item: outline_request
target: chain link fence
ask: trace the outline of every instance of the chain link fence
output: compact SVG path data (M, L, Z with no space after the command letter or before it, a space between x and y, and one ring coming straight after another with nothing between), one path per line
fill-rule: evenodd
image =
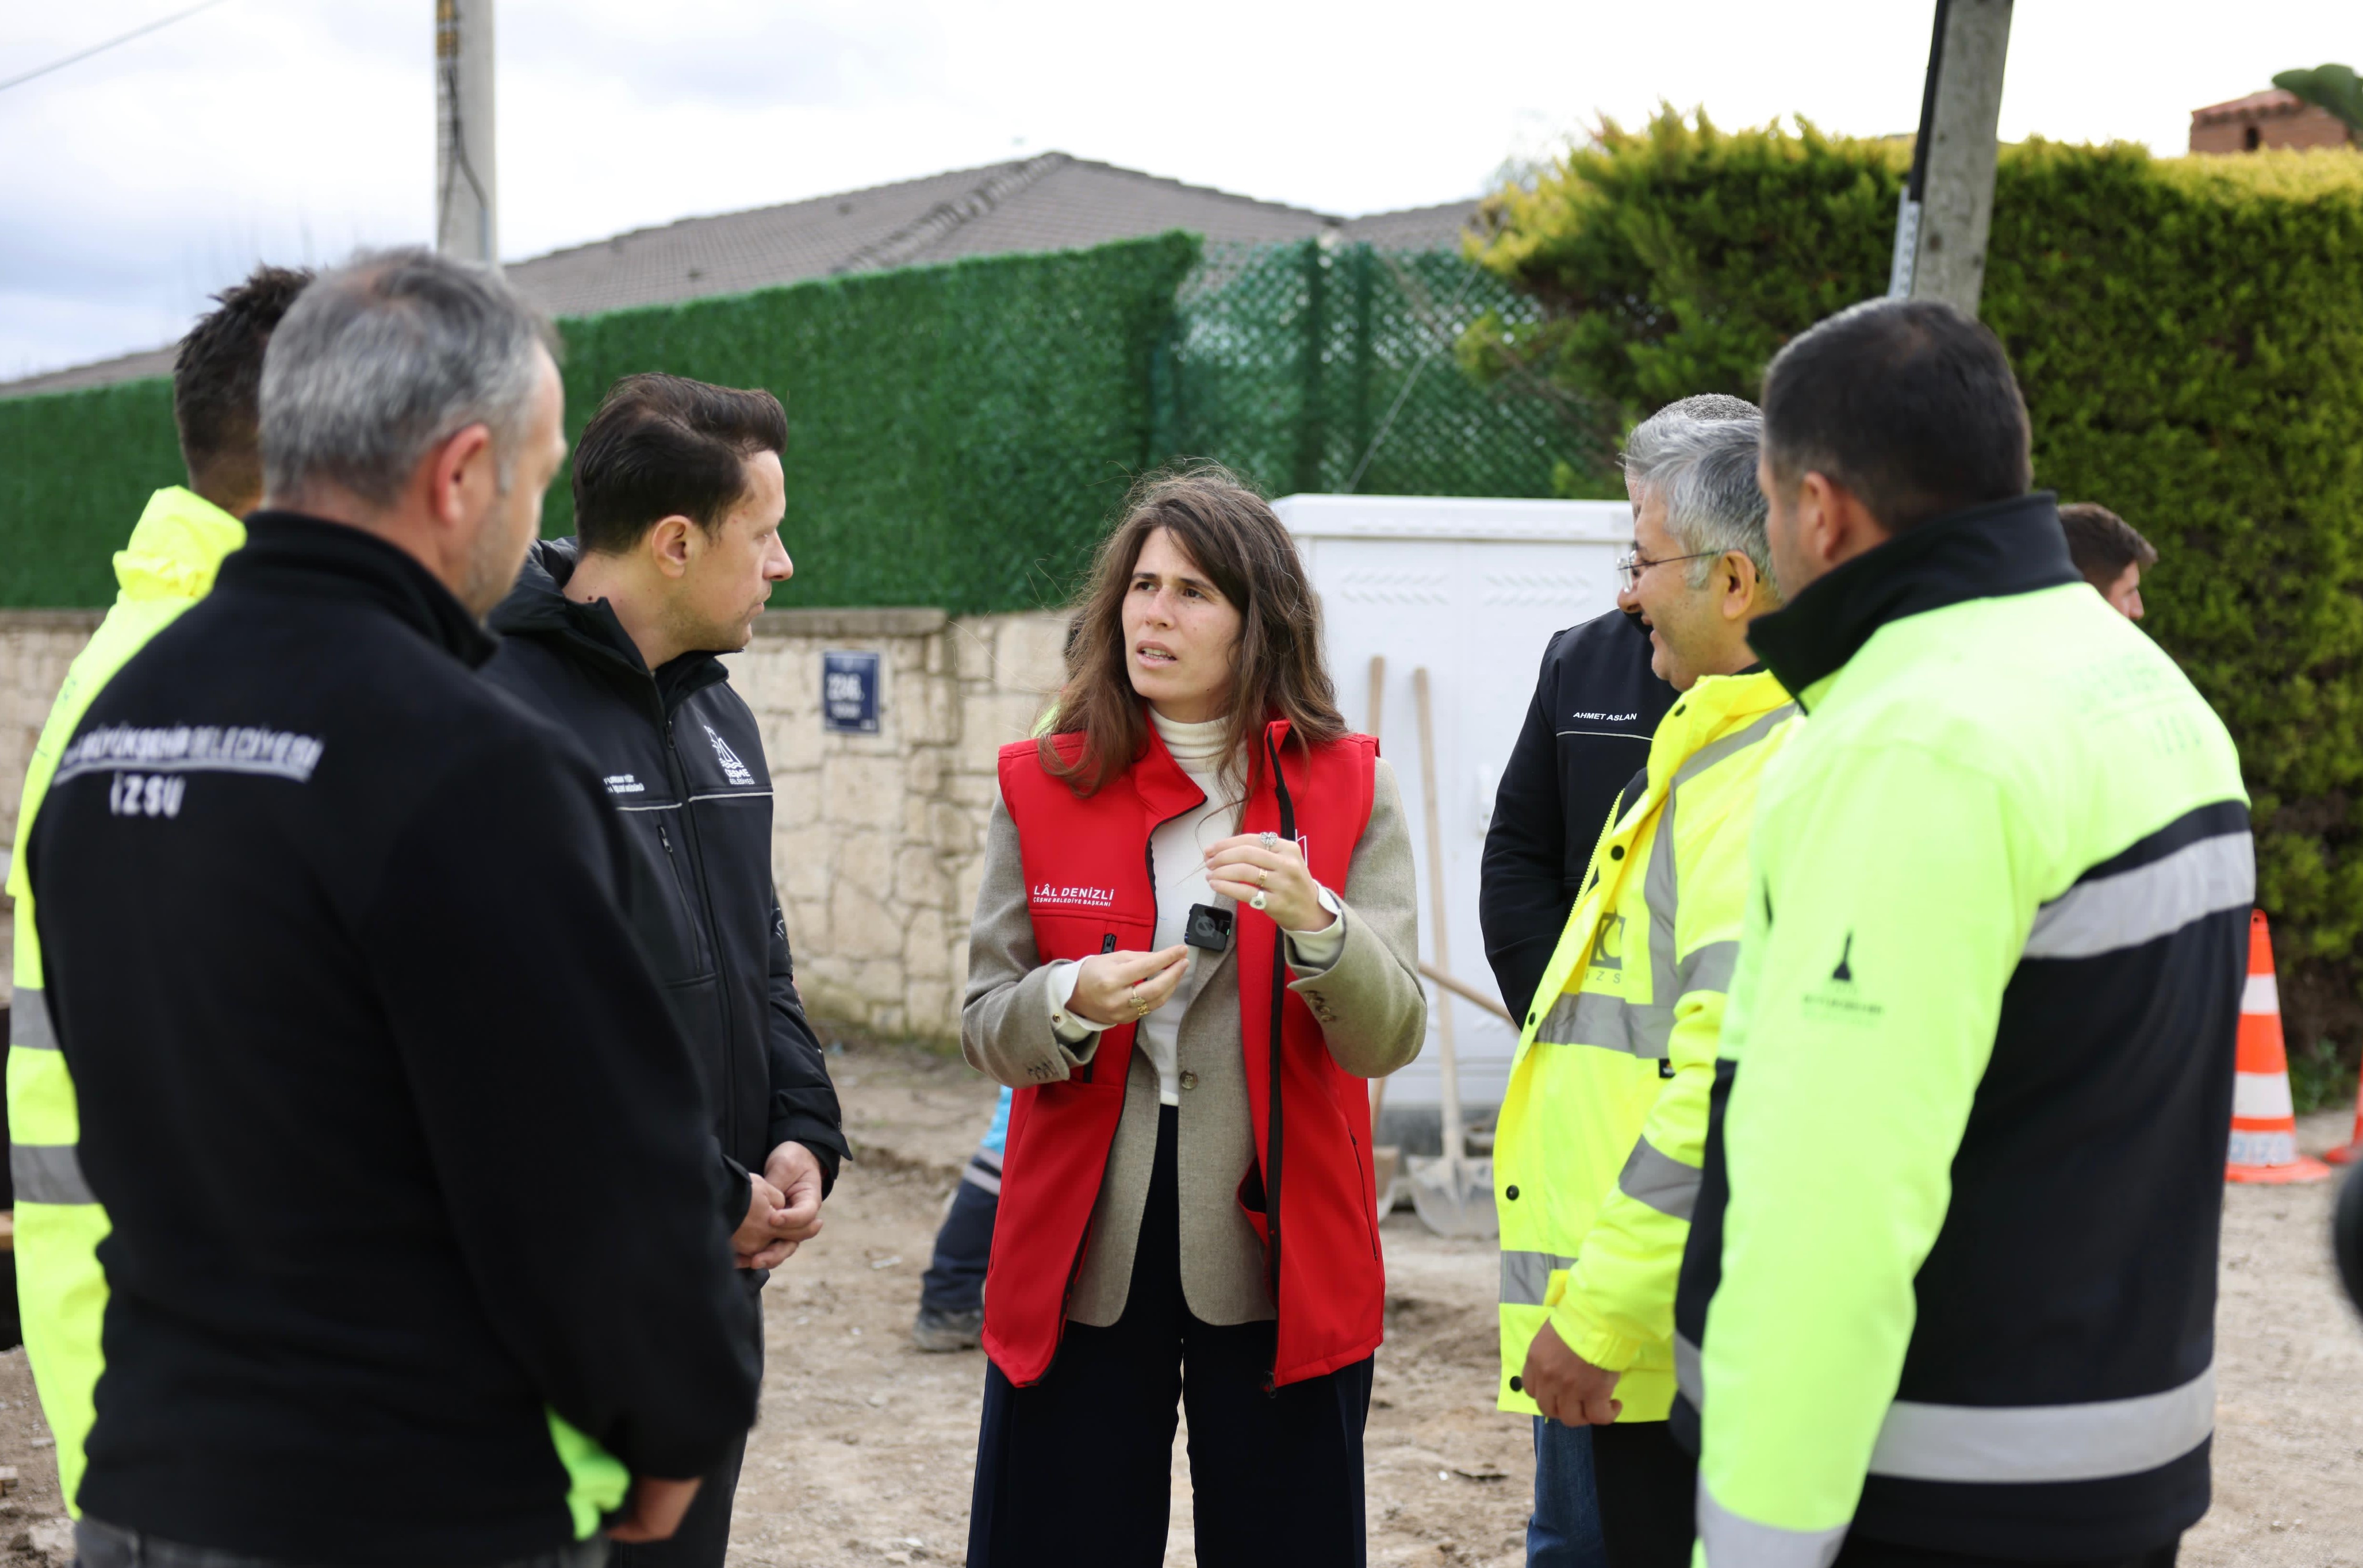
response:
M1591 473L1603 463L1548 386L1481 385L1456 363L1454 347L1465 328L1489 311L1514 327L1540 321L1537 303L1451 251L1395 251L1314 239L1270 245L1211 245L1178 293L1174 337L1156 364L1154 446L1160 456L1215 458L1275 495L1303 492L1549 497L1557 469Z

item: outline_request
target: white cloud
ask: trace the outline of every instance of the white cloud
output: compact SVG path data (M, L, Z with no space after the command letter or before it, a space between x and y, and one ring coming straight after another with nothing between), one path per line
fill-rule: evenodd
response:
M1804 7L1725 0L1644 7L1587 0L1514 0L1487 7L1210 0L1184 8L1058 0L505 0L500 14L499 173L504 251L516 257L641 226L903 179L1053 148L1205 184L1347 214L1474 195L1508 156L1537 154L1605 114L1634 123L1666 100L1736 126L1801 114L1835 131L1880 135L1915 124L1931 7L1892 0L1823 0ZM433 150L430 11L424 0L231 0L200 16L0 96L0 376L155 345L255 260L330 261L358 244L425 240L430 233ZM2234 13L2190 0L2130 8L2120 0L2047 0L2016 8L2003 135L2138 140L2179 153L2191 107L2263 87L2275 70L2363 54L2349 6L2300 0ZM0 11L0 77L153 19L172 0L90 0L38 10L21 1Z

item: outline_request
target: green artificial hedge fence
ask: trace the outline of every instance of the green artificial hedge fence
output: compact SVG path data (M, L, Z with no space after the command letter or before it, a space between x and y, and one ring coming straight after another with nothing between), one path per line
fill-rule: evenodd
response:
M155 489L186 482L173 420L170 378L150 378L82 391L0 400L0 607L97 606L112 604L117 589L111 562Z
M579 433L601 395L621 374L663 369L728 385L770 387L786 405L792 435L784 463L790 510L783 529L798 574L782 597L801 606L925 605L969 614L1060 603L1134 475L1151 460L1151 364L1170 335L1176 290L1199 256L1195 238L1178 233L1067 252L982 257L939 265L835 278L671 306L621 311L563 323L570 439ZM546 506L546 533L571 532L571 499L562 474Z
M2033 417L2037 484L2114 508L2157 544L2163 559L2143 584L2150 630L2224 717L2239 744L2258 828L2259 903L2272 917L2291 1043L2302 1056L2322 1039L2363 1042L2363 162L2346 150L2160 161L2136 147L2028 143L2002 149L1981 314L2009 348ZM1835 309L1884 291L1906 144L1837 140L1806 127L1728 132L1668 113L1637 132L1615 128L1488 207L1494 231L1480 260L1543 304L1541 326L1487 319L1462 335L1462 361L1478 373L1548 375L1601 434L1689 393L1757 394L1764 363L1787 338Z
M575 438L612 381L633 371L661 370L777 393L790 414L785 533L798 579L781 597L802 606L931 605L957 613L1015 610L1062 600L1134 475L1152 462L1154 361L1170 349L1177 289L1198 259L1198 239L1180 232L1073 251L984 257L561 321L569 438ZM111 560L153 489L183 481L165 378L0 402L0 606L105 606L114 598ZM545 533L571 532L570 475L562 471L545 504Z

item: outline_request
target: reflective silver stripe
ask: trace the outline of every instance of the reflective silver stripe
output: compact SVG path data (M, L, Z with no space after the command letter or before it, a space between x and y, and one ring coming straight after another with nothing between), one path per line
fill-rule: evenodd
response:
M973 1158L963 1171L962 1180L990 1194L998 1195L1002 1188L1002 1172Z
M1787 1529L1748 1519L1720 1506L1701 1476L1696 1494L1696 1509L1699 1536L1711 1568L1825 1568L1837 1555L1851 1521L1814 1531Z
M2164 937L2205 916L2252 905L2255 893L2254 846L2249 833L2243 831L2199 840L2158 861L2110 876L2080 883L2038 909L2024 954L2030 959L2077 959L2133 947Z
M44 992L38 988L19 986L16 989L10 1013L10 1046L33 1050L56 1051L58 1047L47 1008Z
M1691 1221L1703 1181L1703 1170L1683 1163L1659 1151L1644 1138L1637 1140L1617 1180L1619 1191L1658 1211L1686 1223Z
M1678 1389L1694 1408L1703 1410L1703 1401L1700 1347L1678 1331L1674 1338L1673 1351Z
M1871 1473L1914 1480L1977 1483L2048 1483L2133 1475L2157 1469L2190 1452L2211 1434L2216 1400L2213 1366L2184 1385L2156 1395L2081 1404L1999 1407L1893 1402L1885 1419L1869 1465Z
M1736 940L1707 944L1692 951L1679 966L1678 995L1698 990L1728 992L1739 948Z
M1666 1059L1673 1018L1672 1007L1629 1003L1619 997L1597 992L1561 993L1536 1032L1536 1042L1586 1045L1626 1052L1644 1059Z
M1544 1306L1551 1273L1571 1267L1575 1258L1548 1252L1503 1250L1501 1254L1500 1275L1500 1300L1503 1305Z
M9 1149L9 1167L17 1201L59 1205L91 1204L97 1201L81 1173L75 1145L34 1145L12 1143Z
M1741 730L1714 741L1692 755L1676 773L1671 785L1675 788L1736 752L1762 741L1781 723L1797 712L1797 706L1792 702L1766 712Z

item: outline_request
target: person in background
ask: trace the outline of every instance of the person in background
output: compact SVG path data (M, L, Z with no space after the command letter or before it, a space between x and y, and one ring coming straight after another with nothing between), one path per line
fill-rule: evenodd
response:
M2139 586L2143 573L2158 562L2158 551L2147 539L2111 510L2095 503L2070 503L2058 508L2072 562L2078 571L2118 611L2133 621L2141 619L2145 612Z
M61 1497L74 1514L99 1372L107 1285L95 1249L107 1231L107 1217L88 1188L77 1155L79 1121L74 1086L50 1024L35 901L25 860L27 844L60 755L93 699L128 659L211 589L221 560L246 542L243 517L260 503L262 486L258 405L264 351L272 331L311 278L310 272L265 265L221 295L178 345L173 372L173 417L189 484L156 491L113 564L120 586L116 601L70 667L34 748L23 786L6 891L14 901L14 1002L11 1009L7 1106L15 1207L14 1259L26 1354L55 1448Z
M1481 859L1480 914L1486 951L1504 1003L1514 1018L1525 1018L1575 905L1590 855L1619 791L1647 759L1651 736L1676 699L1674 689L1655 673L1648 627L1621 606L1553 637L1548 647L1526 717L1503 771ZM1530 1568L1596 1568L1603 1561L1588 1426L1553 1424L1537 1413L1534 1418L1537 1478L1526 1540ZM1636 515L1646 508L1669 451L1666 437L1707 421L1756 418L1755 406L1736 397L1708 394L1681 399L1635 428L1622 458L1625 481Z
M772 791L758 723L717 655L744 649L774 586L793 573L783 545L785 416L775 395L648 373L619 379L583 429L571 468L577 538L535 543L514 590L489 619L504 639L483 676L570 733L596 765L629 853L628 916L708 1086L715 1160L724 1171L754 1358L762 1355L760 1291L768 1273L820 1229L819 1208L846 1151L838 1104L794 984L787 930L771 876ZM671 1540L619 1548L617 1563L721 1568L745 1439L742 1432Z
M1746 895L1748 843L1758 782L1786 737L1796 705L1748 649L1749 625L1777 606L1756 468L1760 424L1752 418L1701 422L1661 415L1644 428L1666 455L1639 510L1620 602L1649 626L1657 673L1682 695L1653 738L1647 766L1627 784L1593 851L1583 890L1526 1021L1503 1101L1493 1162L1503 1252L1502 1405L1590 1432L1603 1542L1609 1568L1690 1568L1696 1466L1668 1433L1675 1390L1672 1321L1676 1284L1699 1183L1708 1099Z
M371 253L306 286L270 339L260 395L265 498L209 595L157 635L99 693L62 751L28 847L52 1026L81 1098L80 1166L107 1214L105 1364L88 1441L76 1551L86 1568L223 1568L345 1562L594 1568L607 1542L664 1537L753 1418L758 1380L696 1068L619 906L627 859L597 773L568 738L477 676L494 646L478 621L511 587L563 452L562 395L547 325L494 274L419 250Z
M1317 606L1292 542L1265 500L1222 471L1202 469L1144 479L1099 554L1049 734L1003 748L972 937L961 1040L970 1062L1015 1090L982 1333L988 1365L967 1561L977 1568L1152 1568L1165 1560L1177 1403L1187 1406L1197 1549L1205 1562L1343 1568L1364 1559L1363 1434L1385 1298L1369 1150L1368 1080L1409 1062L1426 1034L1410 836L1396 786L1372 740L1347 733L1322 660Z
M935 1240L930 1264L923 1278L920 1304L913 1329L913 1342L921 1351L950 1352L977 1347L982 1333L984 1282L987 1274L998 1207L1003 1162L1014 1091L1005 1085L1000 1090L992 1121L956 1186Z
M1750 645L1805 712L1759 789L1744 929L1714 1077L1703 1177L1678 1291L1675 1433L1700 1455L1697 1520L1708 1568L1971 1568L2022 1562L2165 1568L2209 1504L2219 1220L2256 864L2238 756L2220 719L2168 656L2090 592L2072 565L2051 496L2030 491L2028 417L2001 342L1973 317L1938 301L1881 299L1849 308L1789 340L1766 371L1761 481L1782 608L1751 628Z

